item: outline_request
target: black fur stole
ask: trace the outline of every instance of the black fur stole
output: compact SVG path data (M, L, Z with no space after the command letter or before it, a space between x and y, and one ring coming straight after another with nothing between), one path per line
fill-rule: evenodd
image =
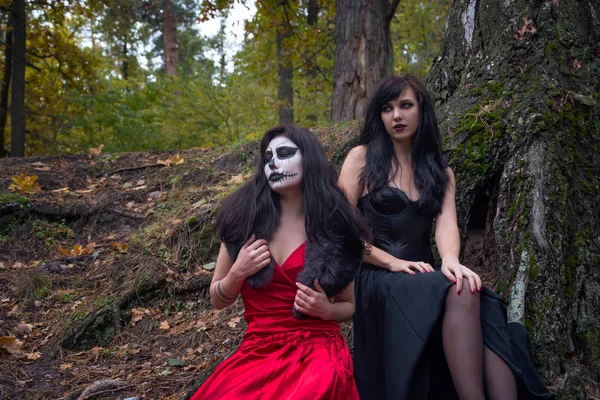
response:
M332 218L326 225L329 236L322 234L317 236L317 240L308 242L305 253L304 269L298 274L297 281L315 290L314 281L316 278L329 299L345 289L355 277L361 264L363 255L363 245L361 240L350 236L346 224ZM271 281L275 265L272 258L270 264L247 279L248 284L254 288L261 288ZM243 243L226 243L226 247L231 259L235 262ZM298 319L306 318L307 316L293 308L294 316ZM261 238L267 240L271 239L257 233L257 239Z

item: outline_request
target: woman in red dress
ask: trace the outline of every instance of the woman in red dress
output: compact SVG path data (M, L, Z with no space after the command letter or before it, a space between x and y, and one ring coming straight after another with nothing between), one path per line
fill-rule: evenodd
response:
M350 400L359 398L353 376L353 363L345 341L341 335L338 322L350 319L354 312L353 280L362 259L363 242L368 236L368 229L360 216L349 204L337 184L336 175L316 137L307 130L292 126L274 128L266 132L260 144L259 164L253 178L226 200L217 217L217 232L222 242L210 290L213 307L220 309L230 306L240 293L244 302L247 330L240 348L219 366L191 399L329 399Z

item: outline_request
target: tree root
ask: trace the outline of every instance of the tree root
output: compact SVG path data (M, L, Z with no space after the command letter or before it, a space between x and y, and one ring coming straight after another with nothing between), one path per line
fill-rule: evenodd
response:
M100 176L105 175L109 176L117 173L135 170L148 168L163 167L164 165L156 163L154 164L146 164L138 166L122 168L114 170L104 174L105 173L98 175Z
M142 301L151 296L156 292L163 289L167 286L167 281L164 277L157 280L151 280L145 281L112 303L96 311L88 317L71 331L65 335L65 339L62 342L62 347L69 349L79 349L89 329L103 318L108 320L103 321L103 325L112 325L116 334L121 333L124 325L122 318L122 311L128 307L131 302L138 301ZM212 279L212 275L202 275L204 276L195 277L186 282L182 285L171 288L171 294L180 294L207 289Z
M128 385L126 382L117 380L100 380L102 381L97 381L88 386L75 400L90 400L104 396L108 394L112 394L118 391L133 387L133 385Z

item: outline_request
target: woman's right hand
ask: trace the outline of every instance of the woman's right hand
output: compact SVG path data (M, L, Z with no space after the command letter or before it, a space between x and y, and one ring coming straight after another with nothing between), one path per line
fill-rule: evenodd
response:
M411 275L416 275L415 270L422 273L429 272L433 272L434 270L430 264L423 262L411 261L403 260L395 258L392 262L388 264L388 270L392 272L403 272L407 273Z
M236 261L232 266L230 272L238 280L243 280L257 272L268 265L270 262L270 254L267 241L263 239L255 240L255 235L253 234L247 242L241 248Z

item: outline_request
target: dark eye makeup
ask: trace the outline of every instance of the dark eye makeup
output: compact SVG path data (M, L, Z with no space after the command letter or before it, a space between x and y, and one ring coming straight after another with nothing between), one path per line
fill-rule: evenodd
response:
M270 162L273 157L273 154L271 150L267 150L265 153L264 158L265 164L269 162Z
M285 159L293 157L296 153L298 149L297 147L286 146L282 146L277 148L277 154L279 159Z

